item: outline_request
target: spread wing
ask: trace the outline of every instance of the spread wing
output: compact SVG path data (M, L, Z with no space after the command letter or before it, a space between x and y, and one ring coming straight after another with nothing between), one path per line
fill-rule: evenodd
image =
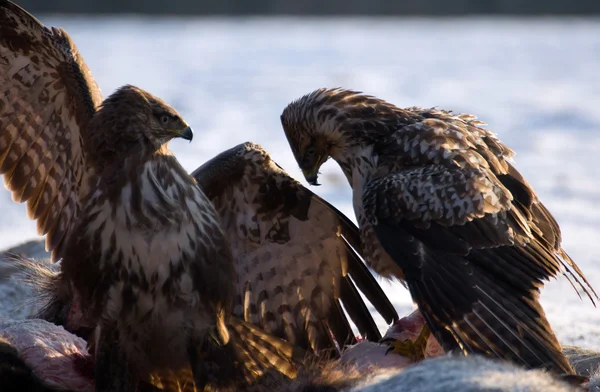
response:
M393 135L394 143L384 143L379 146L385 153L400 157L402 166L415 166L432 164L477 169L486 172L489 180L509 191L512 200L505 207L511 210L510 216L521 216L523 229L527 231L527 238L531 237L549 252L555 256L552 262L546 266L547 277L555 276L562 272L576 289L574 282L584 291L593 302L597 296L580 269L561 247L561 231L553 216L544 206L531 186L509 161L515 153L500 141L494 133L481 126L485 124L472 115L467 114L455 115L450 111L432 109L410 108L413 113L418 113L422 120L397 130Z
M539 289L545 279L558 274L562 267L570 268L570 264L555 247L555 237L548 241L541 235L536 223L541 217L525 207L524 193L512 192L487 169L430 165L397 172L367 183L363 197L365 214L383 247L401 267L412 295L436 336L447 351L459 347L466 352L477 352L512 360L533 367L543 367L564 373L572 373L538 301Z
M85 168L84 155L84 129L101 101L101 94L76 47L64 30L44 27L38 20L21 8L9 1L0 1L0 174L4 175L5 184L16 202L27 202L28 217L37 220L38 234L46 234L46 249L53 250L53 257L69 230L77 213Z
M235 314L273 334L285 339L297 346L318 351L354 342L354 335L343 311L343 306L362 334L373 340L380 339L380 333L358 291L356 285L389 323L398 318L393 307L369 271L353 250L351 244L358 247L359 237L356 227L336 209L315 195L283 171L260 146L246 142L226 151L209 161L192 173L203 190L213 203L232 245L238 275Z

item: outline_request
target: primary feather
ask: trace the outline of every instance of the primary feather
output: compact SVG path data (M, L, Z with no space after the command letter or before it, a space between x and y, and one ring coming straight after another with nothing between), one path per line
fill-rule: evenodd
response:
M343 214L295 180L276 164L265 150L253 143L244 143L223 152L194 171L192 175L214 205L232 247L237 275L234 314L291 343L315 352L339 348L355 342L354 334L344 312L344 307L363 335L372 340L380 340L380 333L356 286L360 289L389 323L399 318L387 298L352 246L358 246L358 229Z
M530 367L541 367L560 373L572 373L539 303L539 291L545 280L563 273L585 291L593 302L598 297L578 267L562 248L559 226L531 187L511 163L513 152L472 115L456 115L448 111L413 107L402 109L374 97L343 89L319 89L287 105L281 117L283 128L299 165L310 183L317 183L318 167L330 156L338 162L353 190L353 203L360 229L364 255L369 265L382 275L403 280L436 337L446 350L459 349L466 353L479 353L512 360Z
M232 320L235 272L230 246L220 226L212 204L167 148L168 141L176 137L192 140L192 130L176 110L152 94L133 86L123 86L103 101L99 90L75 45L64 30L47 27L13 2L2 0L0 4L0 172L15 201L26 202L29 216L36 219L39 233L46 235L46 245L54 260L62 259L61 288L74 291L79 307L85 310L96 332L89 342L96 358L97 390L130 390L156 370L191 368L199 389L204 385L252 381L272 367L292 377L295 370L287 351L272 352L273 356L264 356L270 349L262 344L267 338L248 327L240 320ZM254 343L261 357L251 355L242 345ZM271 336L271 348L283 343ZM235 372L239 377L221 376Z

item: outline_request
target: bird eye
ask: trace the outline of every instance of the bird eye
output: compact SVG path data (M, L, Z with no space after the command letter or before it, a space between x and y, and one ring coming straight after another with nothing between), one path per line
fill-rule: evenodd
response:
M163 124L167 124L168 123L170 119L169 115L165 114L163 114L162 116L161 114L160 120Z
M316 148L312 145L308 147L305 152L306 156L310 157L315 155L316 151Z

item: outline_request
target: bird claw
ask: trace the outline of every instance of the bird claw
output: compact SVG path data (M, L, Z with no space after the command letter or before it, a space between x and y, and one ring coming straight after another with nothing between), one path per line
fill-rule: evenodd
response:
M425 358L426 349L429 336L430 336L430 332L427 326L424 326L415 341L408 339L402 341L391 338L385 338L380 340L380 343L390 343L390 347L386 351L385 356L391 352L408 358L415 362L422 360Z
M412 341L409 339L402 341L398 340L394 340L386 351L385 356L392 352L401 356L409 358L411 361L416 362L421 360L425 358L425 351Z

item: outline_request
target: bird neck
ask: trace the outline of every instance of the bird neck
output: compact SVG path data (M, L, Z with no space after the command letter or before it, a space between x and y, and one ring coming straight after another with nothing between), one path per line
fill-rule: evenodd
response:
M161 188L168 192L171 191L175 191L179 188L184 188L190 185L194 185L194 181L191 177L179 163L175 157L167 150L168 153L158 153L153 155L152 158L148 160L144 169L144 174L148 177L152 177L152 181L157 181Z
M152 155L158 158L163 157L172 157L173 155L171 151L168 146L168 143L164 143L155 151L154 151Z
M190 185L194 185L194 181L176 159L167 149L161 152L129 155L123 159L98 167L99 173L99 182L90 188L95 190L91 197L101 199L107 197L114 200L121 199L127 204L139 202L142 197L149 206L156 206L169 211L159 211L153 207L159 214L173 213L179 210L178 204L182 195Z
M378 156L373 153L373 146L363 146L357 145L345 148L346 149L337 148L332 151L332 158L339 164L351 187L355 188L358 184L362 184L375 176L378 171Z

